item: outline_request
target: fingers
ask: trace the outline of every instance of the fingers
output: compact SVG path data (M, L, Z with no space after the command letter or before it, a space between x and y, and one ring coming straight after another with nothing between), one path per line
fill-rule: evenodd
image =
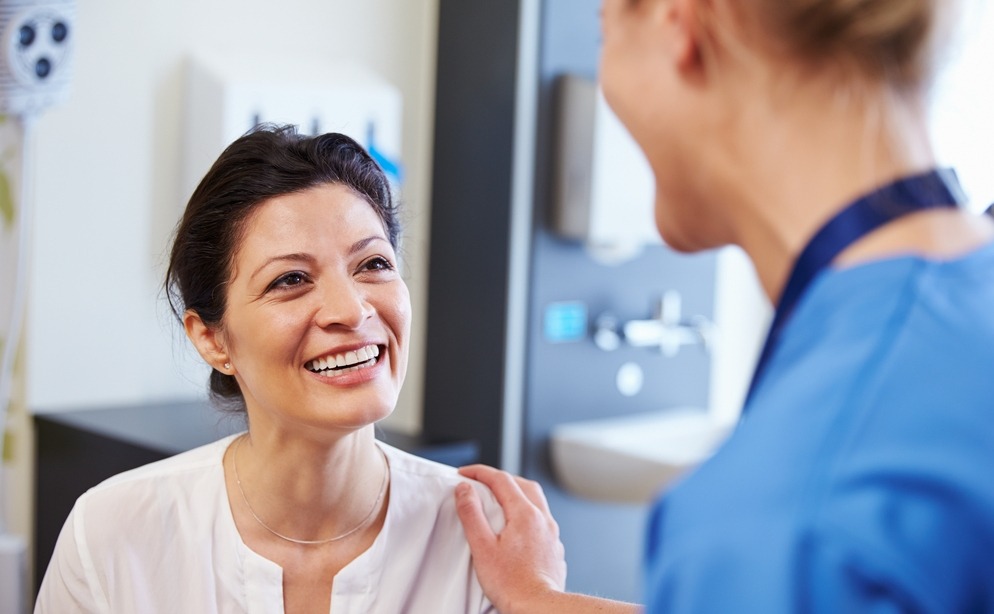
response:
M462 483L457 485L455 490L457 514L464 528L466 538L472 552L479 553L492 545L496 537L483 511L482 504L476 491L469 483Z
M505 509L520 505L526 497L514 479L509 473L484 465L473 465L459 469L461 474L484 484L492 491L499 504Z
M458 472L465 477L479 481L489 485L488 481L493 479L499 474L504 472L488 465L480 464L475 464L458 468Z
M551 516L550 508L541 486L538 482L524 478L484 465L477 464L460 468L459 472L464 476L479 481L488 486L502 507L506 509L515 505L524 503L523 498L535 506L545 514Z

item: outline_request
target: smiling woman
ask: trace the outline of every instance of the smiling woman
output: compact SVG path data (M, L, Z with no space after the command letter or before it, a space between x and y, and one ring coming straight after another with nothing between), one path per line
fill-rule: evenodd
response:
M329 612L485 612L493 609L477 582L451 493L461 479L454 470L410 455L373 440L373 424L393 412L406 371L411 313L408 291L397 270L398 223L387 180L375 162L350 138L337 134L303 138L291 128L265 127L241 137L221 155L192 196L176 233L166 284L171 305L192 343L212 369L209 389L218 403L247 414L249 431L113 478L81 496L65 525L39 595L37 611L246 612ZM480 486L491 524L498 529L504 521L490 493Z
M243 236L233 258L222 327L207 323L190 307L182 317L188 334L204 358L222 377L235 379L239 398L250 410L252 426L279 423L283 429L333 427L327 431L337 437L337 428L355 429L385 417L393 410L406 371L410 305L407 289L397 272L395 251L374 208L344 184L326 184L274 197L251 212L244 222Z

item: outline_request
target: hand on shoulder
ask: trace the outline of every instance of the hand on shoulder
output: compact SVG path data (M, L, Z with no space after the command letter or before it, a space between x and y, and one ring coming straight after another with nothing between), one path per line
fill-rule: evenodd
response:
M460 469L461 475L479 481L488 486L503 509L505 524L500 533L495 533L486 519L478 493L468 484L460 484L456 489L457 512L464 527L480 583L488 597L503 614L523 614L557 612L636 612L639 608L633 605L565 593L566 570L565 550L559 538L559 527L552 515L543 491L538 483L483 465L474 465Z

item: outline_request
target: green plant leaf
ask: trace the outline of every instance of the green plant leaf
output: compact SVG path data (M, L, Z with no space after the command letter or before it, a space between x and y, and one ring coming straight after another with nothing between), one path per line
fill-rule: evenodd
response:
M0 218L7 226L13 226L16 211L14 202L11 194L10 185L6 171L0 168Z

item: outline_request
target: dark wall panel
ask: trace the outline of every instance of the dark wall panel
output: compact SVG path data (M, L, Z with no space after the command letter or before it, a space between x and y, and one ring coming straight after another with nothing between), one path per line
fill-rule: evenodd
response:
M427 335L424 430L427 437L442 439L469 438L479 441L482 461L499 464L508 263L508 244L518 19L518 2L485 0L442 0L440 4Z

